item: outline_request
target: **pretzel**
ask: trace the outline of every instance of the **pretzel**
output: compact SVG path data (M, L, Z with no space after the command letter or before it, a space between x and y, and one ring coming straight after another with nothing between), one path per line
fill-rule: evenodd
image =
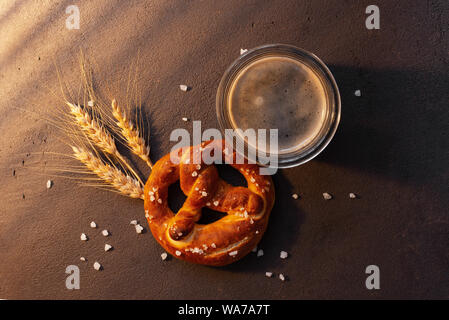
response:
M236 153L227 148L223 140L212 140L199 145L173 151L180 158L179 165L172 162L169 154L160 159L154 166L151 174L144 187L144 200L145 214L152 233L155 238L166 251L177 258L194 263L215 266L221 266L229 264L242 258L250 252L260 241L267 227L269 216L274 203L275 196L273 184L270 176L259 174L259 166L255 164L235 164ZM230 185L219 177L216 166L204 164L203 157L204 153L212 155L217 145L222 151L219 156L236 169L242 173L248 184L248 188ZM175 215L168 205L168 187L179 180L182 191L187 197L182 207ZM201 211L204 206L220 212L227 213L224 217L212 223L205 225L197 223L201 216ZM195 164L193 159L200 159L201 163Z

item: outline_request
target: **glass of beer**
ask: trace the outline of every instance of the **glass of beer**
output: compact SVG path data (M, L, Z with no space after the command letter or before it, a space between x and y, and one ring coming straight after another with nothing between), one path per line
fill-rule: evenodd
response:
M332 74L325 64L315 55L302 49L293 46L281 44L269 44L249 50L234 61L224 74L218 88L216 100L217 117L222 131L226 129L242 129L236 131L241 132L249 129L260 130L277 129L278 140L276 149L270 147L268 141L264 151L250 141L243 135L236 134L237 144L241 144L252 154L262 151L269 154L275 152L278 159L277 168L285 168L300 165L314 158L328 145L335 133L339 123L341 110L339 90Z

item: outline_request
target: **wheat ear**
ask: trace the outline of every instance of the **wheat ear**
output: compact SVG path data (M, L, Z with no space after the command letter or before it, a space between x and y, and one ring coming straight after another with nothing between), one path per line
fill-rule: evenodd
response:
M134 198L144 199L142 186L139 181L125 174L120 170L104 162L91 152L79 147L72 146L72 148L75 158L82 162L86 167L94 173L101 179L110 185L124 195Z
M89 139L97 145L101 150L114 156L120 160L132 173L139 181L143 186L143 183L139 176L134 170L127 160L118 152L115 142L113 138L104 128L100 123L92 118L89 113L82 108L78 105L75 105L69 102L66 103L70 108L70 112L73 116L76 122L79 126L86 134Z
M116 122L117 126L121 129L121 133L133 153L140 157L152 169L153 165L150 158L149 159L150 148L145 142L145 141L140 135L138 128L134 126L132 122L128 118L126 113L117 103L114 98L112 101L112 112L114 117L117 121Z

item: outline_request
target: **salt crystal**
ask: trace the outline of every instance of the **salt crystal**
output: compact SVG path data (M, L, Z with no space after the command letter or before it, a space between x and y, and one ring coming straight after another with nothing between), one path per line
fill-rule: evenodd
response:
M51 180L48 180L46 184L47 189L50 189L52 187L53 183Z
M216 248L216 244L214 243L212 243L211 246L212 248Z
M332 199L332 195L326 192L324 194L323 192L323 197L325 200L329 200Z
M134 220L130 221L130 224L133 225L137 225L137 220ZM148 213L145 214L148 215Z
M82 233L80 237L81 240L83 241L87 241L88 239L86 235L87 234Z
M282 259L286 259L288 257L288 253L284 251L281 251L280 254L280 258Z
M360 90L356 90L354 93L355 96L360 97L361 95L361 91Z
M99 271L102 267L100 263L96 262L95 262L93 266L95 270Z
M156 201L160 204L162 204L162 199L160 198Z
M185 92L188 91L188 86L186 85L181 85L179 86L181 90Z
M261 249L259 249L257 253L257 257L260 257L264 255L264 251Z
M356 194L352 193L349 193L349 198L353 199L357 198Z
M192 177L196 177L198 174L195 170L192 174Z
M265 273L266 277L272 277L273 273L271 272L267 272Z
M94 102L95 101L92 100L88 101L88 105L89 107L93 107L94 106Z
M245 54L248 50L249 49L245 49L241 48L240 51L240 55L241 55Z
M140 224L137 224L135 227L137 233L140 234L141 234L144 229Z
M188 118L184 117L181 119L185 122L189 121L188 120Z
M228 254L231 256L236 256L238 253L238 251L236 250L231 252Z
M219 205L219 201L215 201L213 202L214 206L218 206Z
M104 250L106 251L110 251L108 250L112 249L112 246L108 244L105 244Z
M282 273L281 275L280 273L279 278L281 281L285 281L285 277Z
M84 257L80 257L81 262L82 261L86 261L86 258Z
M106 237L107 236L109 235L108 229L107 231L106 229L102 231L102 235Z
M166 254L165 252L161 254L161 258L162 260L166 260L168 255L167 256L167 252Z
M296 194L292 194L292 198L296 200L297 199L299 198L298 194L294 193Z
M180 256L182 254L181 251L177 250L175 252L176 256Z
M90 224L91 229L92 228L96 228L97 226L95 222L93 220Z

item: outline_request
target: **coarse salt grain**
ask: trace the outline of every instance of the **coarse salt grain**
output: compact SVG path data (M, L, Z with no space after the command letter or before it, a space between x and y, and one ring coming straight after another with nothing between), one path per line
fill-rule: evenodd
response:
M260 257L264 255L264 251L261 249L259 249L257 253L257 257Z
M284 251L281 251L280 254L280 258L282 259L286 259L288 257L288 253Z
M181 119L185 122L189 121L188 120L188 118L184 117Z
M228 254L231 256L236 256L238 253L238 251L236 250L231 252Z
M219 205L219 201L215 201L213 202L214 206L218 206Z
M298 194L294 193L296 194L292 194L292 198L296 200L297 199L299 198Z
M354 199L357 197L356 194L352 193L349 193L349 198Z
M50 189L52 187L53 183L51 180L48 180L46 184L47 189Z
M153 202L155 201L155 198L152 194L150 197L150 201Z
M182 254L181 251L177 250L175 252L176 256L180 256Z
M323 192L323 197L325 200L329 200L332 199L332 195L326 192L324 194Z
M112 246L108 244L105 244L104 251L106 251L106 252L112 249Z
M88 239L86 234L82 233L80 237L81 240L83 241L87 241L87 239Z
M140 224L138 224L135 226L136 232L136 233L141 234L144 229Z
M192 173L192 177L195 177L199 174L195 171L193 172Z
M162 204L162 199L160 198L156 201L160 204Z
M90 224L91 229L92 228L96 228L97 226L95 222L93 220Z
M245 54L248 50L249 49L245 49L241 48L240 51L240 55L241 55Z
M179 86L182 91L186 92L188 90L188 86L186 85L181 85Z
M360 90L356 90L354 93L355 96L360 97L361 95L361 91Z
M137 220L134 220L130 221L130 224L133 225L137 225L138 221L137 223ZM148 214L149 213L146 213L146 217Z
M285 277L282 273L281 275L280 273L279 278L281 281L285 281Z
M162 260L166 260L168 256L167 253L166 254L165 252L161 254L161 258Z
M216 248L216 244L214 243L212 243L211 246L212 248Z
M208 193L203 191L202 193L201 193L203 197L205 197L209 194Z
M271 272L267 272L265 273L266 277L272 277L273 273Z
M102 231L102 235L104 236L108 236L109 234L108 229L107 231L106 229Z
M99 271L102 267L100 263L96 262L95 262L93 266L95 270Z
M95 106L94 105L94 101L93 100L89 100L88 102L88 106L91 107Z
M85 260L86 262L86 258L84 257L80 257L80 260L84 262Z

